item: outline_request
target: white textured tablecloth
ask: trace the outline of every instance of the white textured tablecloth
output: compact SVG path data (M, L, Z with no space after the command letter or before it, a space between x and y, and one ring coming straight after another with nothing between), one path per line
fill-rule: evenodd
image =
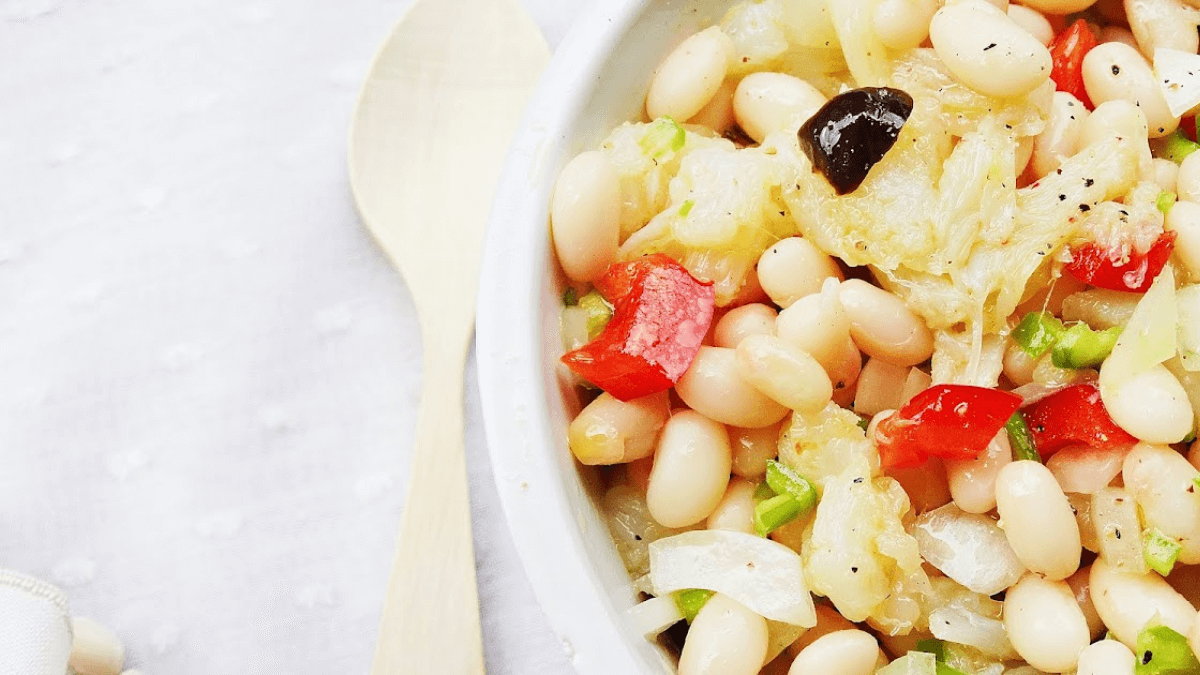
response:
M128 644L128 665L151 675L366 674L404 495L419 387L419 340L414 311L403 283L358 225L345 179L345 136L354 98L374 49L408 2L401 0L0 0L0 564L39 576L65 588L75 611L112 627ZM570 670L532 597L503 520L486 458L473 365L467 383L467 438L486 654L490 674L559 675ZM585 0L525 0L553 46Z

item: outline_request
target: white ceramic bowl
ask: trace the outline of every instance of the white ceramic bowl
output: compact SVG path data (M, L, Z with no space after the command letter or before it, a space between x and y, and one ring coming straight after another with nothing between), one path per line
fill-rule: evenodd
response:
M734 0L596 0L564 40L542 80L514 142L498 190L485 250L477 323L477 351L487 437L497 485L515 543L540 603L579 675L616 675L673 672L669 659L657 648L630 630L623 614L635 601L636 594L597 509L598 492L594 474L574 463L566 443L566 426L578 407L572 390L559 379L558 358L563 352L559 339L560 284L549 241L549 201L559 169L578 152L596 147L620 122L642 118L645 88L656 65L686 36L718 21Z

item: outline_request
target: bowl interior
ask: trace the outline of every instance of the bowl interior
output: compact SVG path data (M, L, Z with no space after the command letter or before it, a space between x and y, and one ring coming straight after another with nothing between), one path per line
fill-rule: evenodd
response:
M577 153L597 147L613 128L626 121L643 119L644 92L656 66L686 36L719 20L734 0L609 0L592 4L565 39L543 79L515 139L498 191L490 224L480 292L477 343L481 387L488 442L500 494L519 553L542 607L580 675L673 671L670 657L628 627L624 614L636 601L636 593L611 541L598 506L600 488L596 471L577 467L566 444L566 428L580 404L560 366L559 316L563 283L550 247L548 209L555 179L562 166Z

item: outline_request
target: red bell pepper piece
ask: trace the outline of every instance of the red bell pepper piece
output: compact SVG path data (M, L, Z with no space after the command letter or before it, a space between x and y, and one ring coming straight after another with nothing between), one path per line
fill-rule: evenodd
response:
M919 466L932 456L948 459L974 459L983 451L1021 404L1020 396L999 390L967 385L942 384L933 386L916 395L896 413L880 422L876 428L876 443L883 468L903 468Z
M621 400L628 400L669 389L692 363L713 318L715 295L712 284L696 280L682 265L663 254L652 254L630 262L613 264L595 284L596 288L614 307L614 315L604 329L593 341L564 355L561 360L572 370L588 381Z
M1093 383L1082 383L1065 388L1025 408L1023 412L1038 453L1045 459L1064 447L1083 444L1098 448L1109 448L1135 444L1136 439L1116 425L1104 407L1098 386Z
M1072 259L1065 267L1076 278L1095 287L1118 291L1143 293L1149 289L1157 275L1161 272L1172 252L1177 235L1176 231L1166 231L1159 236L1145 253L1131 251L1127 254L1120 250L1104 248L1092 241L1071 249Z
M1051 41L1049 48L1052 58L1052 70L1051 77L1056 85L1056 89L1072 94L1090 110L1094 107L1085 89L1082 73L1082 62L1088 51L1097 46L1098 42L1084 19L1079 19Z

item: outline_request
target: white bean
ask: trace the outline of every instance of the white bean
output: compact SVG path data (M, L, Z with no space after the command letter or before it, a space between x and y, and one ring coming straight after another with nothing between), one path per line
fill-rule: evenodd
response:
M1115 477L1121 473L1123 461L1128 451L1126 447L1108 448L1095 448L1085 445L1067 447L1058 451L1045 463L1064 492L1091 495L1109 485Z
M1120 642L1113 640L1101 640L1088 646L1079 654L1077 675L1133 675L1135 667L1135 657L1131 650Z
M1159 364L1114 386L1101 388L1102 399L1105 407L1116 424L1139 440L1155 443L1175 443L1188 435L1194 429L1194 414L1185 390L1173 374L1164 365Z
M785 130L796 130L823 106L827 100L823 94L808 82L794 76L775 72L756 72L748 75L737 85L732 102L734 112L738 125L752 138L761 143L770 133Z
M733 452L733 461L732 472L736 475L751 480L761 480L765 473L767 461L777 456L779 439L781 433L780 424L759 428L744 428L732 426L728 428L730 441Z
M1166 215L1165 228L1176 232L1177 236L1175 244L1174 253L1193 276L1200 275L1200 203L1189 201L1177 201Z
M1076 601L1086 620L1090 636L1093 640L1104 633L1104 625L1095 608L1090 596L1090 579L1091 565L1081 568L1066 580L1071 589Z
M708 517L720 502L728 484L731 465L731 451L726 430L722 425L694 411L684 410L672 415L661 435L650 476L646 498L649 511L656 521L666 527L684 527L692 525Z
M815 413L824 408L832 396L832 383L822 366L808 354L791 346L773 335L752 335L741 341L736 349L738 374L760 392L789 409Z
M1123 27L1110 25L1104 27L1098 37L1099 43L1117 42L1125 44L1135 49L1139 49L1136 39L1131 31Z
M745 338L751 335L774 335L777 313L773 307L760 303L752 303L734 308L725 314L717 323L714 330L714 346L730 348L735 348Z
M985 451L976 458L967 460L946 460L945 464L950 493L955 504L965 512L977 514L986 513L996 507L996 481L1001 470L1012 462L1012 454L1006 431L1001 430L989 443Z
M1149 127L1149 137L1156 138L1172 133L1178 126L1179 120L1171 114L1158 83L1154 76L1150 65L1138 51L1123 43L1112 42L1099 45L1088 52L1084 58L1081 70L1087 94L1096 105L1114 100L1125 100L1137 105L1146 117Z
M897 409L901 407L901 398L909 373L909 368L894 365L880 359L869 359L862 368L858 378L854 408L855 412L865 415L873 415L884 409Z
M622 401L605 392L585 407L568 427L569 448L581 463L591 465L619 464L647 457L653 453L660 431L666 423L670 410L669 395L665 391L626 401Z
M1191 153L1179 165L1176 180L1176 190L1179 200L1200 203L1200 153Z
M1193 480L1198 472L1185 457L1169 447L1139 443L1125 457L1122 473L1126 491L1132 495L1141 510L1146 526L1158 528L1165 535L1181 544L1180 562L1187 564L1200 564L1200 503Z
M600 277L611 263L615 261L619 243L621 199L618 174L606 154L600 151L587 151L575 157L562 170L557 180L551 206L551 231L557 258L569 278L576 281L592 281Z
M1135 46L1147 54L1152 54L1157 49L1168 48L1195 54L1200 45L1193 10L1177 0L1124 0L1125 13L1132 32L1136 38Z
M652 119L667 116L681 122L691 119L715 96L724 79L735 49L732 42L718 27L714 26L689 37L670 54L659 67L649 86L646 101L647 115Z
M848 338L842 342L841 346L832 359L832 363L826 366L826 370L834 387L834 396L844 408L852 403L854 396L854 388L861 371L862 363L862 354L852 340ZM849 398L845 399L838 399L839 395Z
M1007 346L1003 360L1003 373L1014 385L1021 386L1033 382L1033 374L1039 360L1031 356L1015 343Z
M707 104L697 113L688 120L689 124L701 125L719 134L723 134L736 124L733 100L736 84L726 79Z
M1032 159L1034 173L1039 179L1056 170L1064 160L1074 155L1080 148L1080 140L1089 111L1077 98L1068 92L1056 91L1053 96L1045 129L1036 137Z
M845 351L844 344L850 340L849 322L839 296L839 282L831 279L824 283L819 293L803 297L779 313L776 322L776 333L781 339L810 354L820 362L834 378L833 367L842 358Z
M1170 160L1162 158L1154 158L1152 164L1155 182L1159 185L1162 190L1170 192L1175 192L1177 188L1177 182L1180 166L1174 162Z
M739 531L749 534L754 534L753 517L755 505L753 495L757 486L741 478L735 478L730 480L725 492L719 503L708 517L706 525L707 529Z
M830 256L802 237L789 237L777 242L763 253L758 262L757 269L760 284L775 304L785 309L801 298L820 292L826 279L833 278L840 280L842 276L840 269Z
M1098 614L1115 637L1131 649L1135 648L1137 635L1151 620L1157 619L1163 624L1184 635L1189 634L1195 622L1197 612L1185 598L1168 585L1166 581L1153 572L1138 575L1118 572L1101 557L1093 562L1090 579L1091 597Z
M1027 94L1048 80L1051 72L1051 57L1045 45L996 7L981 0L965 0L943 7L936 12L930 24L929 36L935 51L955 77L969 87L990 96L1013 97Z
M1055 581L1044 579L1036 574L1027 574L1005 592L1003 623L1014 648L1023 659L1036 668L1047 673L1064 673L1075 669L1079 652L1089 644L1090 636L1085 616L1080 609L1070 588L1065 581Z
M880 652L877 641L872 635L861 630L851 629L832 632L818 638L800 652L792 663L788 671L788 675L871 675L874 671Z
M840 285L839 296L850 325L850 334L858 348L871 356L902 366L916 365L930 358L933 350L933 335L923 320L912 312L899 297L862 280L850 279Z
M890 49L902 51L918 47L928 36L930 22L938 7L936 0L884 0L876 6L872 18L872 25L879 40Z
M1022 0L1024 4L1045 14L1058 15L1064 15L1082 11L1095 4L1096 0Z
M118 675L122 672L125 656L125 648L116 634L105 626L94 620L84 617L74 617L71 619L73 639L69 660L69 666L81 675Z
M1106 102L1096 102L1096 106L1084 122L1078 148L1084 148L1111 137L1126 139L1145 139L1149 132L1144 111L1134 103L1123 99L1114 99Z
M1054 30L1050 23L1041 12L1022 5L1010 4L1007 11L1009 18L1036 38L1041 43L1048 46L1054 38Z
M1067 499L1048 469L1038 462L1030 460L1013 461L1002 468L997 476L995 490L1000 523L1010 544L1018 558L1031 571L1040 573L1053 580L1066 579L1079 568L1081 549L1080 531L1075 516Z
M706 416L722 423L743 427L764 427L777 423L788 413L788 409L760 392L740 375L735 349L702 346L692 364L676 383L675 391L688 406Z
M678 669L679 675L755 675L763 665L768 650L768 628L766 620L727 596L718 593L712 596L701 609L690 626L680 658Z

